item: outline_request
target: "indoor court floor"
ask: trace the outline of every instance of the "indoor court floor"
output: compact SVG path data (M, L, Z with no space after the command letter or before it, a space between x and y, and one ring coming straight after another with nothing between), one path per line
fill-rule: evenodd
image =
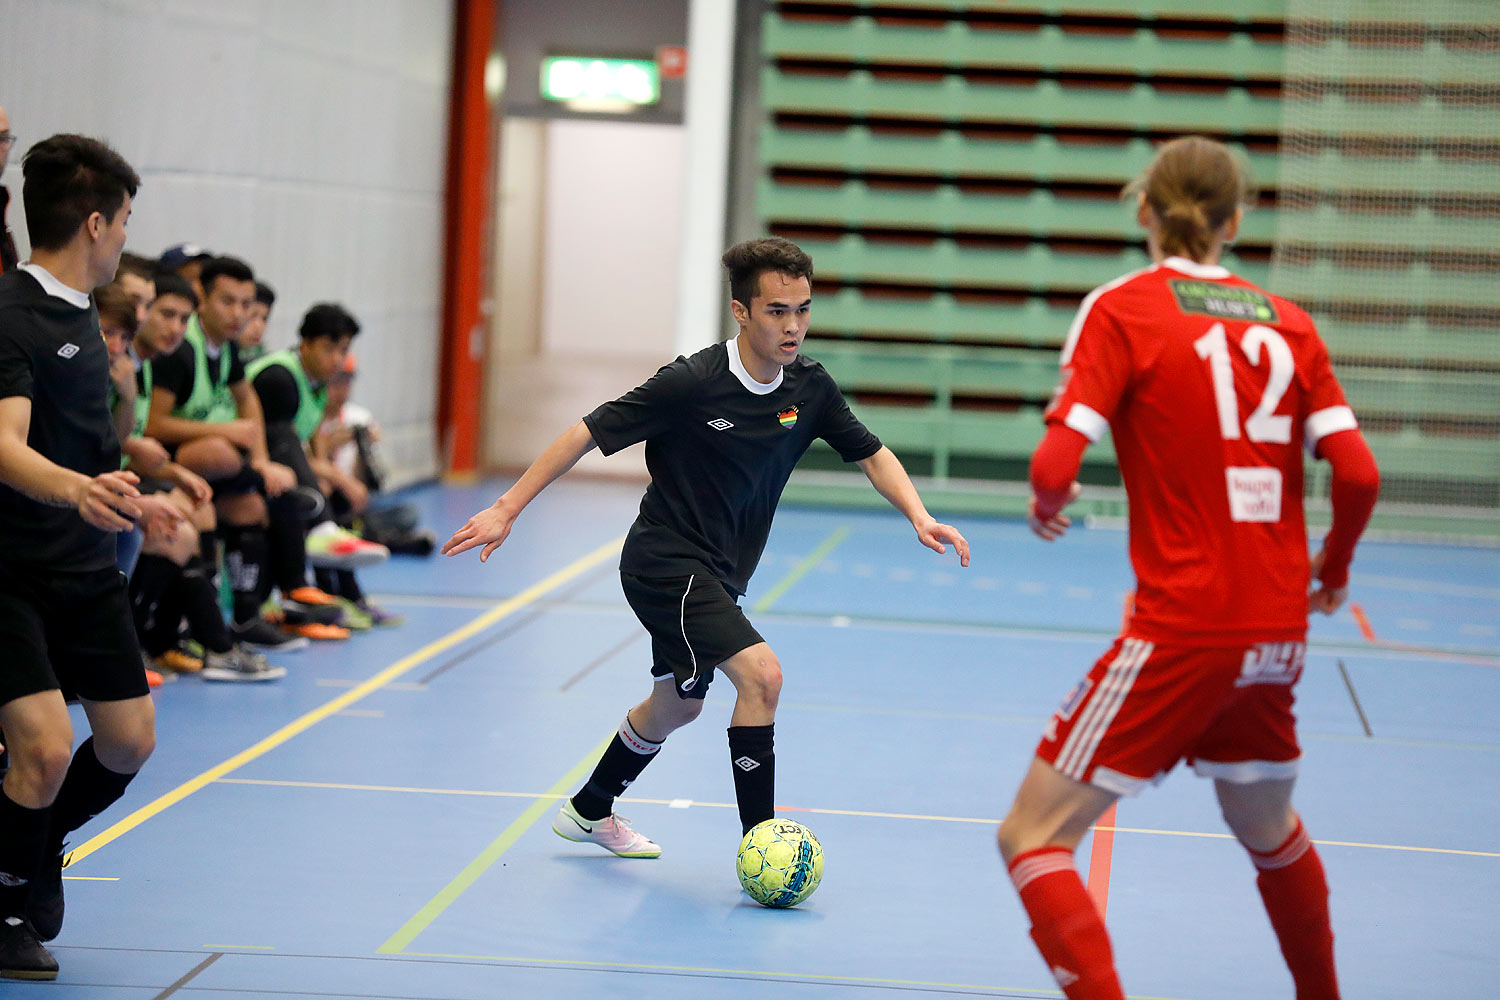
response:
M702 719L674 735L619 808L664 848L659 861L625 860L558 838L549 828L559 797L575 791L629 706L648 693L649 645L620 594L615 554L639 502L639 485L564 478L532 505L494 558L400 558L361 575L366 587L408 624L278 658L291 672L279 684L218 686L188 677L157 690L159 748L123 802L75 836L56 984L0 983L0 997L105 1000L188 998L809 998L927 996L1057 997L995 849L994 834L1049 713L1114 636L1130 581L1123 531L1085 528L1048 547L1015 521L952 517L974 547L970 569L922 548L896 513L783 508L744 606L785 665L777 730L778 812L813 828L826 850L826 878L811 900L794 910L765 910L741 893L732 868L739 836L725 734L734 689L718 678ZM1328 869L1342 978L1348 998L1488 998L1500 992L1500 554L1492 548L1365 542L1354 565L1352 608L1314 624L1298 706L1305 756L1298 803ZM1164 784L1122 804L1079 848L1079 866L1107 913L1123 983L1133 999L1264 1000L1293 995L1243 852L1224 832L1209 784L1178 768ZM406 494L441 540L507 485L492 480L473 487L422 486Z

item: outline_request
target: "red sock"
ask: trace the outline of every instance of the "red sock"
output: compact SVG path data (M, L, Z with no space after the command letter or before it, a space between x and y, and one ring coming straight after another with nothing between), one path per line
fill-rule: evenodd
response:
M1072 852L1062 847L1045 847L1017 855L1008 868L1033 926L1031 935L1053 975L1069 1000L1125 1000L1115 969L1108 934L1097 909L1074 866Z
M1295 985L1297 1000L1339 1000L1334 961L1333 940L1328 905L1329 891L1321 861L1300 819L1297 828L1277 850L1268 854L1250 850L1251 859L1258 871L1257 884Z

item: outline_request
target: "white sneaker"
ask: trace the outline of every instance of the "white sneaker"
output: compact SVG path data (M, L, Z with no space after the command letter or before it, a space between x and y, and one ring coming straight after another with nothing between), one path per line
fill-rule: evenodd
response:
M286 668L269 664L265 656L237 644L224 654L207 651L203 669L199 675L205 680L231 682L257 682L274 680L284 677L287 673Z
M620 857L633 858L658 858L662 852L659 846L635 830L627 819L614 814L599 820L586 820L577 813L570 799L565 799L553 823L553 831L569 841L595 843Z

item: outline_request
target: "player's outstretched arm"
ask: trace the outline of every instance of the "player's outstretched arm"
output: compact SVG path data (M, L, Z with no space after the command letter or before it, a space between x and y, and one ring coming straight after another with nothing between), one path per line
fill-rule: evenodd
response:
M960 559L962 566L967 567L970 561L969 543L956 528L936 521L926 510L914 485L897 457L884 445L875 454L858 463L876 490L911 522L921 543L939 553L947 552L945 543L952 544Z
M138 477L129 472L108 472L92 478L54 463L29 446L28 439L32 400L22 395L0 399L0 481L38 502L54 506L75 508L87 523L104 531L127 531L140 515Z
M491 506L471 517L442 547L443 554L453 556L483 544L481 562L485 561L506 539L517 516L540 492L570 469L596 445L585 424L580 421L557 438L531 465L516 483Z

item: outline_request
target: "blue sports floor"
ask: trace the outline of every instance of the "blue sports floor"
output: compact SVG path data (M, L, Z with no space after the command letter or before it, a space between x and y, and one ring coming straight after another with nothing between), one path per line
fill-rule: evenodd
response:
M1048 713L1112 638L1130 582L1123 532L1080 529L1050 548L1015 522L954 518L974 546L970 569L921 548L899 515L783 508L745 606L785 665L778 729L778 811L809 825L823 841L827 872L819 892L795 911L763 910L740 892L732 868L739 832L724 734L734 689L718 679L702 719L675 735L620 808L664 848L659 861L624 860L557 838L549 828L558 797L576 789L627 707L648 693L649 646L620 594L613 555L638 505L639 486L563 479L530 508L497 556L393 560L362 578L407 625L281 657L292 673L276 685L215 685L187 678L158 690L159 749L123 802L75 836L56 984L0 983L0 997L159 998L810 998L925 996L1056 997L992 841ZM1306 754L1298 802L1328 869L1342 978L1348 998L1490 998L1500 994L1500 557L1494 549L1366 543L1355 565L1352 611L1315 623L1298 705ZM1121 804L1113 826L1080 846L1079 866L1109 862L1107 915L1125 988L1136 999L1263 1000L1292 994L1242 850L1223 833L1209 785L1180 770L1161 787ZM409 494L442 539L506 485L492 481L472 488L424 487Z

